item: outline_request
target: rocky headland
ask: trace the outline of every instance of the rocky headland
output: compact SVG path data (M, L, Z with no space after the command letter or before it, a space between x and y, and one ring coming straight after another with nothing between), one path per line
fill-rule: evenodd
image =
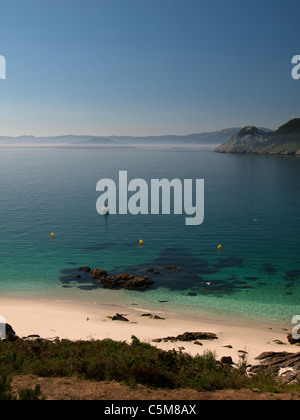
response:
M281 126L276 132L266 132L253 126L249 126L244 128L230 138L222 145L217 148L214 152L225 153L248 154L270 154L293 155L300 155L300 118L294 119Z

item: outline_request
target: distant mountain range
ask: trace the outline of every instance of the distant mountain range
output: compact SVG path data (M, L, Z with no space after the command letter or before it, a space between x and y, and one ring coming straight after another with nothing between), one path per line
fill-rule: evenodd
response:
M245 127L237 133L232 136L214 151L222 153L238 153L269 154L300 155L300 119L293 119L283 125L276 132L267 132L264 130L251 126Z
M218 131L186 135L175 135L153 136L140 137L128 136L110 136L78 135L68 135L52 137L42 137L28 136L12 137L0 136L0 145L23 146L31 145L32 146L70 146L74 147L119 146L168 145L184 146L193 145L208 145L213 147L217 147L223 143L230 137L237 133L241 128L230 128ZM263 130L269 131L267 128Z

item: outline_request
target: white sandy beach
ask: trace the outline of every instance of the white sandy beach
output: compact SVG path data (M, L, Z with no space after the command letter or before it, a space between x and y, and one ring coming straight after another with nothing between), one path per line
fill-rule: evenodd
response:
M299 347L290 345L287 340L287 331L283 330L283 325L272 325L254 324L238 322L216 321L184 317L169 313L158 313L166 320L158 320L140 316L144 312L134 308L86 303L70 303L57 301L27 300L0 297L0 315L4 317L7 323L11 325L18 336L23 337L36 334L43 338L55 338L76 340L103 339L108 338L130 342L133 334L142 341L148 342L165 350L177 349L184 346L184 351L192 355L201 354L207 350L215 351L218 359L224 356L231 356L235 363L239 362L239 351L246 351L248 364L258 364L255 358L264 351L276 351L299 352ZM192 342L170 342L152 343L153 339L179 335L185 332L211 332L217 334L219 340L207 341L202 341L203 346L196 345ZM113 321L107 316L112 316L117 313L124 314L129 322ZM284 344L280 345L273 342L273 340L281 340ZM229 345L233 348L223 347Z

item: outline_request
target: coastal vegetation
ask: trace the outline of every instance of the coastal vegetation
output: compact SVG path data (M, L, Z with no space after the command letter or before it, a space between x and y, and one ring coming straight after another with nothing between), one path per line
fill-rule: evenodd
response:
M229 364L220 363L213 352L209 351L194 357L181 351L163 351L132 336L132 343L114 341L109 339L84 341L54 340L48 340L39 338L25 339L13 337L0 341L0 399L42 399L48 397L42 394L38 385L33 389L25 389L17 394L12 391L11 382L12 378L17 375L35 375L41 378L76 378L93 382L112 381L125 385L131 389L142 384L150 389L163 389L167 390L186 389L199 391L234 390L248 389L276 393L289 392L299 397L300 393L300 384L287 385L277 380L265 370L259 370L250 376L247 372L247 364L246 355L241 355L239 364L233 367Z

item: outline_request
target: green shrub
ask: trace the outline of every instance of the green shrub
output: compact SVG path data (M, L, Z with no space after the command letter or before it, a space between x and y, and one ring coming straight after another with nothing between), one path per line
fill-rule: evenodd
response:
M240 362L236 368L223 368L217 360L215 353L209 351L200 356L193 357L187 354L161 350L149 344L140 342L134 335L131 344L109 340L74 341L65 340L54 342L40 339L29 341L19 339L12 342L4 340L0 342L0 398L13 399L9 382L7 378L17 374L32 374L45 377L66 377L75 376L85 379L97 381L115 381L132 386L139 384L157 388L190 388L201 391L208 390L256 388L273 392L277 392L283 387L269 375L262 371L251 377L246 374L247 358L241 358ZM24 399L40 399L39 389L23 391L18 398Z

